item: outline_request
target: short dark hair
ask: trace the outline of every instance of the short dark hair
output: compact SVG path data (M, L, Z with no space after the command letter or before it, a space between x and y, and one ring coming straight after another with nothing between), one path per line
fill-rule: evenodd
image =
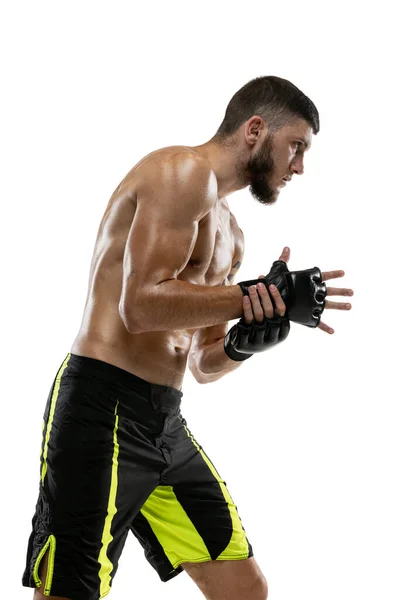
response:
M276 132L296 117L302 118L310 124L314 134L318 133L320 128L319 115L317 108L311 100L293 84L289 81L275 76L263 76L251 80L235 93L227 107L224 119L213 139L217 141L223 141L237 131L241 125L254 115L262 116L272 133Z

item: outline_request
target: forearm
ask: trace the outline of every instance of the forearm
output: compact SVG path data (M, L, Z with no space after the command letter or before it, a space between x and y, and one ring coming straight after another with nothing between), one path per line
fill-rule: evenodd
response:
M227 374L236 370L239 366L243 364L243 361L235 361L229 358L225 352L224 347L224 337L206 346L196 354L196 358L192 360L192 371L195 371L197 380L201 383L210 383L215 381Z
M124 308L120 313L126 327L132 333L140 333L148 331L179 330L206 327L242 317L243 312L242 301L243 295L241 289L238 285L228 286L200 286L177 280L167 280L149 290L145 290L129 298L129 292L125 293Z

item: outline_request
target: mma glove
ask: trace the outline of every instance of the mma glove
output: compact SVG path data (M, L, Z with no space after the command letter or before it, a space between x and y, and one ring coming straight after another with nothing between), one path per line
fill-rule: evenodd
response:
M265 315L262 323L253 320L251 324L247 324L243 317L229 331L225 337L224 342L225 353L233 360L238 361L242 361L247 359L257 352L262 352L274 345L285 340L289 333L290 329L290 323L288 317L275 317L269 320Z
M263 278L238 283L241 288L243 295L248 295L248 288L260 282L264 284L269 292L269 285L274 284L277 288L286 306L286 312L284 317L265 318L261 324L253 320L251 324L246 324L243 317L229 331L224 340L224 348L227 355L232 359L238 361L246 360L256 352L261 352L286 339L289 333L291 321L313 328L317 327L325 306L326 286L322 281L321 271L317 268L300 271L289 271L285 262L278 260L273 263L270 273Z

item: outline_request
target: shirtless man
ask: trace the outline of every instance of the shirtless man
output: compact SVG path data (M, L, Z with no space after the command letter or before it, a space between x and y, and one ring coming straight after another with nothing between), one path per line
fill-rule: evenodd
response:
M233 354L227 342L228 321L241 318L245 324L287 319L286 306L278 289L251 286L246 296L241 286L232 284L243 257L243 234L229 208L226 196L249 185L253 198L266 205L274 203L287 179L303 173L304 154L319 129L318 113L313 103L291 83L276 77L260 77L247 84L230 100L223 123L211 141L197 147L175 146L155 151L139 162L126 176L111 197L99 228L92 264L88 294L81 328L51 387L44 414L39 492L22 585L35 587L34 600L45 598L68 600L96 600L108 594L129 529L133 532L163 582L186 570L208 600L266 600L268 591L266 579L258 566L233 501L221 476L191 433L180 411L182 381L187 365L199 383L211 383L237 368L253 353ZM353 291L343 288L327 288L327 295L351 296ZM326 301L325 309L349 310L348 303ZM343 270L322 273L322 281L343 276ZM328 334L334 331L321 321L317 326ZM290 249L285 249L279 259L287 264Z

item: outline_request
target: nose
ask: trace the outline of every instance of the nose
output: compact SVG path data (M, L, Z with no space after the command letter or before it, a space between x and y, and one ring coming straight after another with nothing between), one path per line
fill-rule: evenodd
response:
M294 161L293 162L291 166L292 171L297 174L301 176L304 172L304 166L303 159L301 158Z

